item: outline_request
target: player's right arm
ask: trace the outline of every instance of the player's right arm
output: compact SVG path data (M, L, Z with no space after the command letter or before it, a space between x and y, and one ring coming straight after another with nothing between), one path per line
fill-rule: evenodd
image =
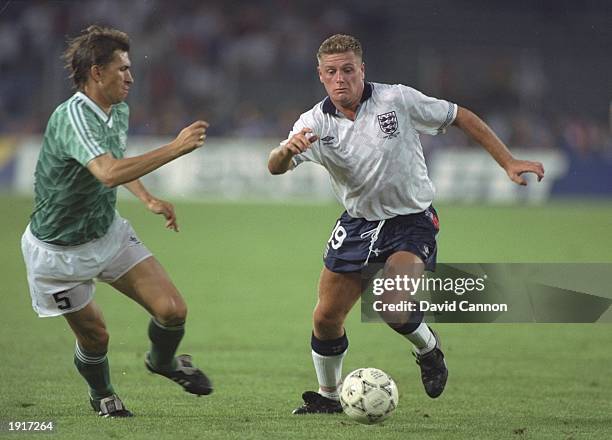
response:
M91 173L107 187L113 187L133 181L159 168L165 164L202 146L206 137L206 130L210 124L204 121L197 121L188 127L184 128L172 142L142 155L128 158L116 159L109 153L98 156L87 163L87 167Z
M271 174L275 175L282 174L293 168L292 158L296 155L304 152L308 150L312 144L318 140L318 136L314 134L312 129L308 128L304 128L293 135L283 144L271 151L268 162L268 168Z

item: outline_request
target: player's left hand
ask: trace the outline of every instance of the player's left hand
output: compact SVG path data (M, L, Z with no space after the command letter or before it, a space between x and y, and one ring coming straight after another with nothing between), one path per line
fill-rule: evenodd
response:
M172 204L166 201L154 198L152 198L147 204L148 209L155 214L159 214L163 215L166 220L165 228L174 230L175 232L179 232L179 229L174 208Z
M539 182L544 178L544 171L543 164L539 162L528 161L522 160L513 159L505 168L506 173L512 181L520 185L525 186L527 185L527 181L522 177L522 174L530 172L536 174Z

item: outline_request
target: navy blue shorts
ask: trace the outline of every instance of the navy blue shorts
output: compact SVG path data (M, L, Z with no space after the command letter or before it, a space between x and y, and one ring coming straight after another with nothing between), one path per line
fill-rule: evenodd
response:
M398 216L386 220L380 228L380 221L370 221L360 218L353 218L345 211L336 223L326 247L324 258L325 267L330 271L339 273L360 272L370 264L383 264L393 254L399 251L408 251L419 257L425 264L425 269L429 271L435 270L437 252L436 235L439 230L439 222L437 213L431 205L427 210L420 213Z

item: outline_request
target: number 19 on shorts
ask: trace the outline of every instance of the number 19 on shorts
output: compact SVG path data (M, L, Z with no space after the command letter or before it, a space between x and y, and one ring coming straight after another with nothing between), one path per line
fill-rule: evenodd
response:
M346 229L342 225L339 219L334 228L328 241L332 248L336 250L340 248L347 235Z

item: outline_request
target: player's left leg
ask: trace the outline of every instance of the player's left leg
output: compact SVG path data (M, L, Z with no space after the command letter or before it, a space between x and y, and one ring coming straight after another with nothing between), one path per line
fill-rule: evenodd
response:
M203 372L193 366L190 355L175 356L177 348L185 333L185 322L187 314L187 307L182 297L162 266L152 255L137 264L120 277L110 283L113 287L143 306L152 316L148 330L151 346L145 361L146 366L151 372L162 375L180 384L187 392L198 395L206 395L212 393L212 384Z
M429 326L423 322L423 311L417 310L411 313L401 312L380 312L381 316L391 328L409 340L413 345L417 363L420 367L422 381L427 394L433 398L438 397L443 391L447 381L448 373L439 339ZM401 280L405 277L417 280L424 274L425 266L421 258L408 251L394 252L387 260L384 269L384 277L394 279L399 276ZM410 300L410 292L403 290L388 290L383 295L382 301L386 303L397 303Z

